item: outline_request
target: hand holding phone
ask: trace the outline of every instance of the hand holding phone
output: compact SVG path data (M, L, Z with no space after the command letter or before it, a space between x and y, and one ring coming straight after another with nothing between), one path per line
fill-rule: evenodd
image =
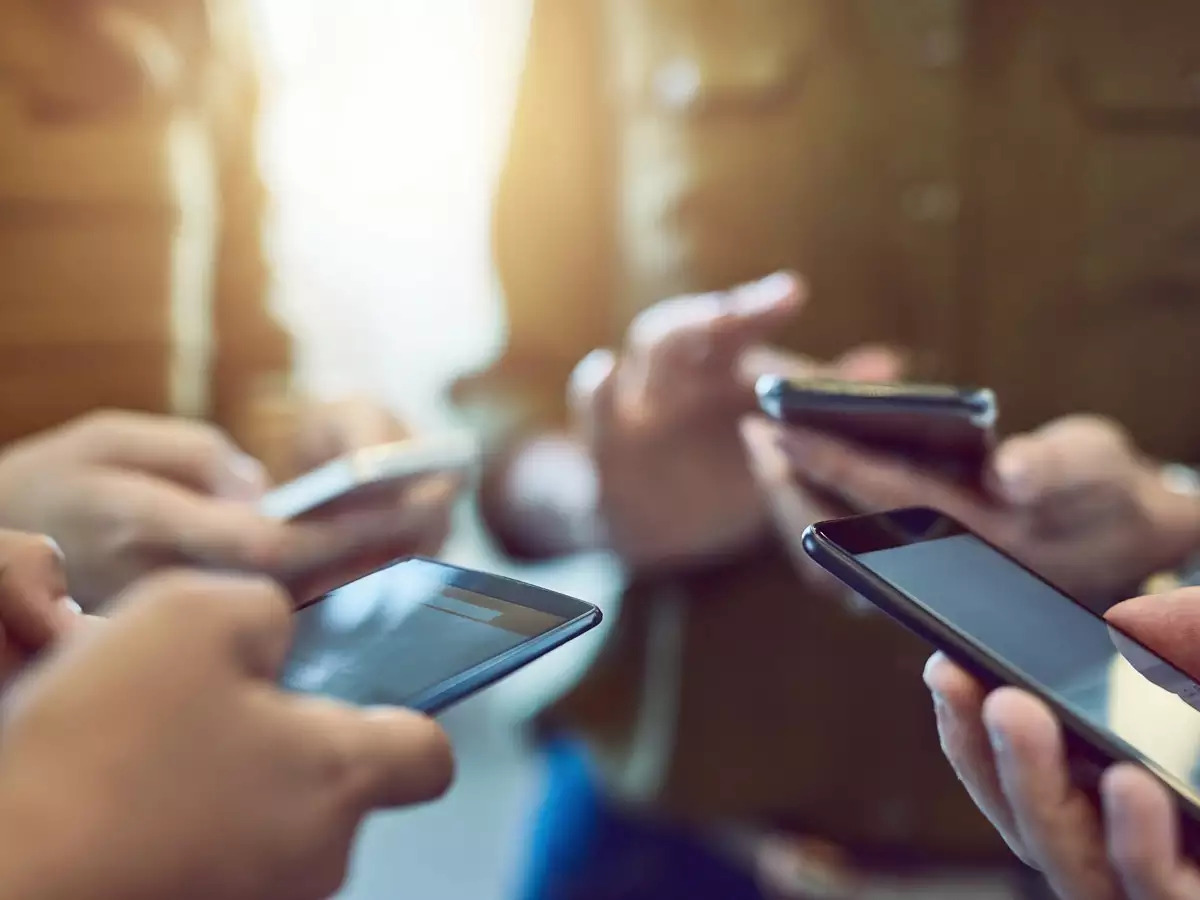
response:
M269 492L260 502L260 511L269 518L293 520L366 505L376 505L391 498L398 502L407 486L420 477L439 474L461 475L470 471L478 462L480 453L477 439L469 432L450 432L365 448L333 461Z
M1197 895L1197 864L1182 852L1177 836L1177 814L1167 789L1147 771L1133 764L1114 765L1100 777L1099 798L1075 784L1061 726L1049 708L1035 697L1010 687L989 694L976 680L939 654L927 666L926 681L934 695L939 734L944 752L975 801L1021 860L1044 873L1056 897L1134 897L1166 900Z
M755 386L761 409L771 418L789 425L830 434L879 452L908 458L978 485L982 484L985 465L995 445L998 407L994 393L988 389L899 383L876 384L823 378L792 379L770 375L760 378Z
M1200 704L1195 703L1200 686L1187 674L1095 610L1062 592L950 517L932 509L914 508L816 524L805 534L805 547L819 565L955 661L989 690L1012 685L1037 698L1061 722L1067 733L1065 744L1057 745L1052 731L1042 735L1042 749L1052 758L1059 747L1070 751L1075 774L1087 791L1096 792L1102 773L1115 763L1132 763L1150 773L1171 791L1184 819L1189 851L1200 851ZM1035 752L1032 744L1020 743L1007 749L1018 757ZM976 797L981 804L994 804L997 798ZM1001 787L1018 787L1014 779Z
M395 564L341 588L297 612L295 641L283 671L282 684L291 690L320 694L360 705L402 706L433 714L444 709L595 627L602 619L598 607L517 581L422 559L410 559Z
M798 505L790 499L815 486L843 500L848 511L865 512L920 505L941 509L1080 597L1113 599L1130 596L1147 576L1182 564L1192 548L1200 544L1200 504L1169 489L1156 466L1140 453L1127 434L1111 421L1091 416L1075 416L1057 420L1035 431L1007 439L991 457L987 493L954 481L935 469L818 432L760 423L767 436L749 447L756 458L780 457L773 465L781 473L763 484L770 501L777 508ZM794 545L812 520L779 518L779 528ZM826 518L842 514L835 509Z

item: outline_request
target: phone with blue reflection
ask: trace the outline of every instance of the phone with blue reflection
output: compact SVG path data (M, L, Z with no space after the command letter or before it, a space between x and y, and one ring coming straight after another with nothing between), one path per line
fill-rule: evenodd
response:
M435 715L599 625L602 612L592 604L522 582L415 557L398 562L335 591L297 611L295 637L280 683L292 691L318 694L365 706L402 706Z

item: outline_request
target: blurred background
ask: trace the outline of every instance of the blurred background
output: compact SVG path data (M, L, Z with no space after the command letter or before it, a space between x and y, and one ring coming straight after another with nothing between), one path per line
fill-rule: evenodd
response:
M262 161L276 210L272 237L278 310L297 336L303 377L317 394L335 396L365 384L380 386L390 404L420 426L435 427L446 419L445 390L453 377L486 364L501 349L503 318L489 244L493 186L505 146L530 9L523 0L256 0L268 74ZM541 764L521 727L540 702L567 687L590 658L600 637L594 633L449 713L445 723L457 746L461 772L450 797L430 809L376 817L364 836L344 898L371 900L399 895L437 900L510 898L518 888L528 824L541 792ZM598 603L611 611L618 595L616 575L607 559L590 558L543 566L517 567L491 547L468 501L444 557L459 564L506 573Z
M795 459L762 491L738 430L754 399L738 362L838 377L986 385L999 396L1005 433L1029 431L1070 413L1097 412L1126 428L1150 477L1126 482L1158 486L1157 460L1200 460L1200 417L1181 415L1199 371L1200 100L1195 0L1023 3L959 0L8 0L0 15L0 446L106 406L210 420L281 482L357 448L418 431L469 422L490 445L480 489L461 501L446 557L463 565L511 575L600 604L606 626L450 712L445 721L459 751L460 778L444 803L371 821L344 897L512 900L813 897L812 881L890 877L917 862L939 875L965 866L1013 898L1014 861L943 761L920 674L928 649L811 578L793 540L824 506ZM567 410L568 379L579 361L608 346L626 403L604 404L601 390ZM1108 603L1163 562L1149 550L1093 599ZM174 553L185 545L191 521L153 532ZM566 555L603 544L623 553L629 582L609 554ZM778 521L764 497L796 502Z
M318 391L335 395L363 383L388 385L409 415L425 420L438 417L438 399L450 377L484 363L500 346L501 316L490 251L489 220L493 183L502 157L529 11L524 0L445 0L355 0L334 4L313 0L255 0L267 71L263 164L277 212L273 236L279 308L301 339L306 375Z

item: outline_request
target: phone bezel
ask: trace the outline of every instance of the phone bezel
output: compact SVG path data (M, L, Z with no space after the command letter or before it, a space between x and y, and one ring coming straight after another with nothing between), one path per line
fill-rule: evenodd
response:
M485 660L414 695L405 702L406 707L431 715L440 713L484 688L530 664L555 649L598 626L603 619L602 611L594 604L508 577L491 574L421 557L411 557L383 566L341 587L348 587L363 579L400 566L413 566L431 569L449 585L522 606L563 619L561 624L498 655ZM297 607L297 613L324 602L327 595Z
M916 507L817 523L806 529L801 540L806 553L819 565L906 628L942 652L989 687L1016 686L1036 696L1052 709L1065 729L1078 774L1086 780L1085 787L1094 790L1103 769L1117 762L1132 762L1152 773L1174 793L1187 823L1188 852L1200 853L1200 794L1112 732L1096 727L1063 704L1036 682L970 636L953 627L912 599L906 592L876 574L855 558L855 554L900 547L955 535L968 534L1048 586L1109 627L1104 618L1058 586L1030 570L1010 554L938 510ZM900 517L934 519L953 528L918 540L904 540L904 528L895 521ZM1145 646L1122 629L1115 629L1139 646ZM853 545L844 547L840 536Z
M994 428L998 418L998 401L992 389L929 384L855 382L826 378L792 379L776 375L764 375L757 380L755 389L760 406L771 417L786 423L790 413L841 413L849 415L906 414L946 416L962 420L983 432Z

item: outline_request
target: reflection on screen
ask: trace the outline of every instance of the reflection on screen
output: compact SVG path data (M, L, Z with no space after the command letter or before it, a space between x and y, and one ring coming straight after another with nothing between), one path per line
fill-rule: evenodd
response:
M1154 767L1200 797L1200 710L1200 686L1174 667L970 535L958 535L858 555L867 568L905 592L914 602L992 651L1081 718L1116 735Z
M386 569L329 595L326 599L296 613L297 633L280 683L292 690L329 696L348 702L366 705L407 705L433 688L564 623L563 619L528 607L470 591L454 584L456 571L415 560Z

